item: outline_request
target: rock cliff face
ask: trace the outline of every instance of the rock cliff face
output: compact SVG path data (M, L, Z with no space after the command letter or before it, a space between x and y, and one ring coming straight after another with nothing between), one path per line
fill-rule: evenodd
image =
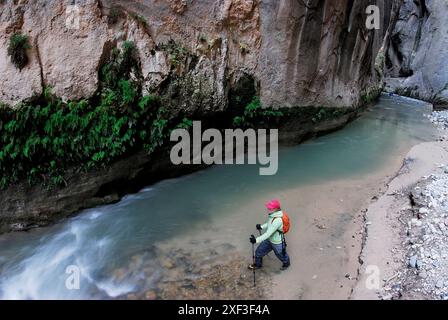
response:
M13 105L20 101L42 93L43 88L51 86L54 94L66 100L75 100L92 96L98 87L98 70L106 54L114 47L125 41L134 41L139 49L145 92L160 94L175 108L181 108L192 113L222 110L229 105L247 103L251 97L239 97L245 92L251 94L259 93L265 106L301 106L305 105L342 106L356 106L368 89L377 84L374 62L389 24L393 0L377 1L382 13L381 30L368 30L365 26L366 8L373 1L363 0L358 1L348 0L335 1L313 0L306 1L284 0L155 0L133 1L128 0L26 1L2 0L0 4L0 70L2 77L0 88L0 100ZM28 51L30 63L20 72L10 62L7 52L8 41L14 32L20 32L29 36L32 48Z
M386 61L388 90L432 102L436 104L448 104L448 64L446 60L448 53L448 26L447 22L448 2L436 0L421 0L415 1L405 0L401 8L398 21L390 39L390 45Z
M120 48L130 40L137 49L139 72L135 75L141 82L142 94L159 95L162 105L174 116L180 114L198 118L216 115L221 111L238 114L256 96L260 96L262 105L267 107L320 107L291 110L295 116L282 121L281 136L291 142L299 142L305 137L339 128L352 119L359 105L369 99L378 88L382 62L378 63L377 53L387 51L388 39L394 24L394 14L401 1L397 0L370 1L366 0L145 0L141 1L121 0L0 0L0 101L19 108L21 101L40 96L49 86L54 95L67 101L95 97L101 87L99 72L115 48ZM48 190L38 185L29 186L25 181L0 192L0 233L45 225L72 214L83 208L117 201L122 195L161 178L180 174L193 168L173 168L165 153L150 157L142 151L119 160L105 168L81 174L73 168L65 177L67 184L65 188ZM27 51L29 61L23 69L17 69L7 54L12 35L18 33L28 36L30 47ZM381 29L369 30L365 27L367 6L376 2L381 11ZM317 123L302 110L339 107L335 117Z
M383 20L381 24L383 29L377 32L370 31L365 26L366 17L365 12L368 5L375 2L367 1L261 1L261 16L262 44L260 52L259 73L262 89L262 96L268 104L293 106L298 105L326 105L349 106L358 104L360 96L366 88L371 87L377 81L374 69L374 61L389 22L392 2L378 2Z
M105 46L109 38L107 24L102 21L101 14L97 2L88 0L79 6L81 20L78 28L68 28L70 25L67 1L7 1L1 6L0 17L0 71L2 75L2 83L0 87L0 100L9 104L14 104L20 101L42 93L44 86L51 86L55 95L65 99L77 100L86 97L90 97L96 90L98 83L98 67ZM26 67L20 71L12 65L7 54L7 48L10 36L15 32L20 32L29 36L31 48L28 54L30 61Z

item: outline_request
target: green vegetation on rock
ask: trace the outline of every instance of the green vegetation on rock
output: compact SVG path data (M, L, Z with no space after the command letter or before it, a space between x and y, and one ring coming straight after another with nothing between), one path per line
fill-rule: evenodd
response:
M107 17L108 19L108 24L111 25L115 25L120 19L124 17L124 13L122 9L119 7L115 6L111 8Z
M90 168L105 165L125 154L143 145L149 150L154 150L154 146L160 145L164 132L160 125L162 120L158 119L153 119L159 107L157 98L145 97L137 104L129 104L129 97L134 97L134 92L128 97L128 93L111 91L101 97L99 105L93 105L86 100L65 103L56 98L44 99L34 104L26 104L15 110L3 107L0 111L0 129L1 133L0 142L4 146L0 152L0 171L1 175L0 186L4 188L26 177L31 184L41 179L45 182L51 184L61 184L63 171L71 164L80 164L86 168ZM154 135L154 127L158 127Z
M158 49L167 52L172 69L174 69L180 65L180 64L184 63L186 59L190 54L188 50L171 39L166 43L164 44L160 44Z
M0 105L0 188L6 188L25 179L31 184L41 183L49 187L66 184L64 179L68 169L85 170L104 167L119 159L141 150L151 154L159 148L167 143L171 131L177 128L190 129L193 122L182 113L173 115L165 107L157 96L142 96L142 79L140 62L133 42L124 42L121 48L114 48L99 71L100 86L97 93L90 100L72 101L66 102L53 95L50 88L46 88L41 96L14 108ZM301 123L316 123L341 116L353 109L346 108L302 107L276 109L262 107L260 100L256 95L244 108L231 113L231 118L221 117L224 121L221 126L231 125L242 128L279 127L286 119L297 119ZM173 61L182 61L188 56L185 50L171 41L163 49L168 51ZM234 93L237 103L242 92ZM240 104L251 98L241 98Z
M282 117L283 113L279 111L272 108L262 108L260 100L258 97L254 97L251 103L248 104L245 109L243 115L237 116L233 119L233 125L236 127L253 127L272 122L275 118Z
M139 14L135 13L130 13L130 16L134 19L139 23L140 23L144 26L146 27L148 23L145 17Z
M15 33L11 36L7 50L7 55L11 58L11 62L20 70L21 70L28 64L29 60L27 52L31 47L29 41L29 37L20 33Z
M291 107L286 107L275 109L271 107L266 108L262 107L259 97L254 97L251 103L247 105L243 113L243 115L234 117L233 122L234 127L245 127L243 128L264 126L271 127L278 127L284 120L293 118L299 120L303 123L307 123L307 122L316 124L320 122L332 120L353 112L354 108L305 106Z
M378 99L382 91L382 88L378 86L379 87L375 86L365 90L365 93L361 95L360 104L363 106L371 103Z
M0 187L5 188L23 179L27 179L31 185L40 181L49 186L65 184L63 176L66 169L73 165L86 169L105 166L115 160L132 152L143 148L150 153L163 144L169 133L169 127L175 127L179 124L166 118L166 113L156 96L141 96L140 84L136 75L138 68L138 62L135 58L133 43L125 43L121 49L113 49L109 60L100 71L101 88L97 95L89 100L64 102L51 94L51 90L47 88L42 96L37 99L23 104L15 109L4 106L0 107L0 143L2 147L0 153Z

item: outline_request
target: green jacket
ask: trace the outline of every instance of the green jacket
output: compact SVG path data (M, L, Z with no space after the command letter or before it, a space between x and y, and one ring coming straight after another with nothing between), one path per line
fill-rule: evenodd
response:
M256 242L259 243L267 239L274 244L282 244L282 235L281 231L283 230L283 223L282 218L283 214L282 211L277 211L270 214L268 219L266 223L261 226L262 230L266 230L262 235L256 238Z

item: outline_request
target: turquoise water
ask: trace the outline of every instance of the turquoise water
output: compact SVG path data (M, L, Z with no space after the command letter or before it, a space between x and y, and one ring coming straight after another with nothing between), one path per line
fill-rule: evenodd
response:
M217 166L181 178L163 181L125 198L119 203L83 211L75 217L56 225L25 233L0 236L0 298L7 299L87 298L99 291L110 297L115 297L136 290L132 282L117 284L108 278L109 271L123 266L132 255L155 244L190 233L200 234L206 225L216 226L216 220L234 212L245 203L263 199L263 195L326 181L354 176L359 177L379 170L392 154L410 147L418 142L433 140L434 131L424 115L431 112L431 108L426 104L403 98L383 96L379 102L344 129L293 147L281 148L279 154L279 170L275 176L259 176L259 167L255 165L237 165ZM67 278L66 269L70 265L78 266L81 273L81 290L67 290L65 283ZM242 237L239 228L226 230L224 241L237 245Z

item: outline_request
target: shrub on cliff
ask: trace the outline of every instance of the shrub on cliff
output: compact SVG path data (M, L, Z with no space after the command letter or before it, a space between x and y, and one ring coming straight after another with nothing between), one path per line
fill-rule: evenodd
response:
M23 35L20 33L15 33L10 37L9 45L7 49L7 53L10 58L12 63L20 70L21 70L28 64L29 60L27 53L27 50L31 48L31 46L29 43L29 39L27 35Z
M116 90L122 85L121 80L130 81L135 88L140 88L140 83L142 79L140 64L137 55L135 44L129 41L123 43L121 50L118 48L114 48L111 52L109 59L102 67L100 71L100 79L103 91L106 90Z
M120 19L124 17L124 13L122 9L119 7L114 6L114 7L111 8L107 17L108 19L108 24L111 25L115 25Z
M148 24L148 23L145 17L139 14L131 12L129 15L138 23L143 25L145 28Z

